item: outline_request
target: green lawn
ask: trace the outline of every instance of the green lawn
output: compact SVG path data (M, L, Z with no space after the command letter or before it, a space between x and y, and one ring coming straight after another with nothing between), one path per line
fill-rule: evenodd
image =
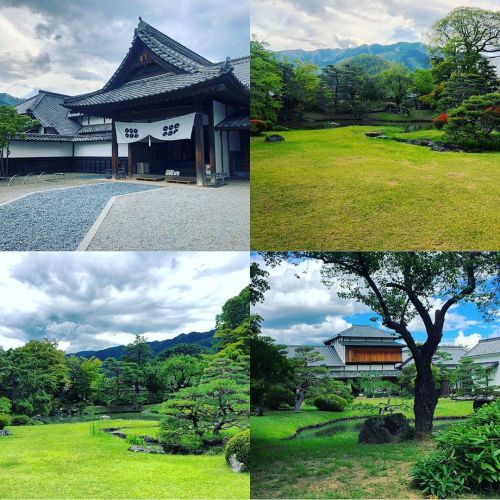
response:
M412 464L425 454L431 452L435 446L433 440L381 445L359 445L357 432L343 432L327 438L306 438L287 440L282 439L295 433L299 428L357 414L349 411L339 413L323 412L307 407L301 412L268 412L264 417L251 417L252 449L252 473L251 492L252 498L425 498L421 491L410 486L409 470ZM445 399L440 399L435 416L465 416L472 413L472 402L455 402ZM376 405L386 399L363 401Z
M498 210L500 194L500 153L437 153L425 147L365 137L366 131L383 131L389 134L399 134L402 129L395 127L364 127L354 126L334 129L280 132L286 139L283 143L265 143L264 137L252 138L251 147L252 174L251 181L251 245L254 250L337 250L341 251L426 250L473 250L497 248L500 240Z
M13 437L0 437L0 498L249 498L249 474L235 474L226 464L223 456L186 456L135 454L127 451L130 443L99 431L92 432L92 423L81 423L12 427ZM126 433L156 435L158 422L148 421L111 420L98 424L113 427L127 427Z

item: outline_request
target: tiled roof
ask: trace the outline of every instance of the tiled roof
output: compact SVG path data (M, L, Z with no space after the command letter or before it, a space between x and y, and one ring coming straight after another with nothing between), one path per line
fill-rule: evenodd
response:
M32 142L94 142L111 141L111 133L92 134L82 135L47 134L39 134L27 133L29 134L24 134L23 141Z
M220 75L206 72L203 73L170 75L172 74L165 74L128 82L118 88L107 91L101 91L85 95L72 98L66 100L66 105L70 107L76 107L89 106L131 101L145 97L159 95L189 87L215 79Z
M344 366L341 360L336 351L333 347L329 346L306 346L311 347L325 359L311 364L311 366L316 366L339 367ZM293 359L296 355L296 349L300 347L307 347L305 346L288 346L284 349L286 357Z
M340 337L352 337L371 338L394 339L394 340L400 338L400 336L394 333L383 331L370 326L364 325L353 325L353 326L328 339L324 341L325 344L331 342L336 339Z
M173 92L219 78L224 75L231 75L235 82L248 90L250 85L250 60L248 56L217 63L213 63L163 34L142 20L135 31L133 43L128 53L112 77L101 90L66 99L66 106L75 109L83 107L131 101L137 99ZM133 49L138 38L143 43L160 59L169 65L178 69L182 73L178 74L168 73L133 81L117 86L118 78L126 68L131 57L135 57Z
M250 56L245 56L238 58L229 60L229 64L232 66L234 74L240 82L244 84L245 86L250 87ZM222 62L216 64L219 68L226 63Z
M82 126L78 133L79 135L84 134L90 134L107 132L111 132L112 130L112 125L113 124L109 123L97 124L86 125Z
M445 360L440 360L444 366L456 366L462 357L467 354L467 351L463 348L459 346L440 345L437 350L438 354L440 352L446 353L450 358ZM408 348L403 348L403 365L410 364L413 360L411 353Z
M181 69L191 72L195 72L204 66L211 66L213 63L162 33L144 21L141 18L135 32L135 36L142 40L153 52L167 62Z
M493 338L480 340L478 344L474 347L467 353L467 357L472 357L479 356L483 355L496 354L500 356L500 337Z
M62 94L58 94L41 90L37 95L17 105L16 109L19 114L31 114L44 127L54 128L58 133L64 135L77 133L81 126L79 122L68 118L68 110L63 107L64 100L69 97Z
M237 112L218 123L215 127L218 130L237 130L248 129L250 124L249 115L248 111L239 111Z

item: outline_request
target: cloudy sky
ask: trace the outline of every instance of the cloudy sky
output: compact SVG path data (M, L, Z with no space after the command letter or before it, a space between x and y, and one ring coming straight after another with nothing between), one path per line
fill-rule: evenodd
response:
M265 296L265 301L257 306L255 312L264 317L263 333L275 339L280 343L289 345L320 344L326 339L354 325L368 325L384 329L379 322L369 322L375 315L367 306L351 300L340 299L337 294L339 287L334 286L330 289L321 283L320 268L322 264L317 261L309 260L301 263L297 266L285 263L275 268L269 268L270 275L269 280L270 289ZM485 323L473 305L460 305L451 308L447 315L443 343L471 347L481 339L500 335L500 323ZM423 324L416 318L408 325L419 341L425 340Z
M193 331L205 332L214 328L215 318L225 301L238 293L249 283L249 257L247 252L190 252L178 253L174 252L66 253L3 253L0 262L0 346L7 348L21 346L29 340L47 337L59 340L62 348L67 352L102 348L129 343L137 333L144 335L150 340L162 340Z
M267 41L273 50L297 49L311 50L323 48L346 48L375 43L388 44L403 41L424 41L426 32L434 22L444 16L454 8L468 6L494 10L499 10L499 0L426 0L422 1L408 0L251 0L251 30L258 38Z
M18 97L30 96L40 88L72 95L97 90L109 79L129 49L139 16L164 33L212 61L223 61L227 56L236 57L248 54L249 34L249 8L247 0L185 0L174 2L158 0L0 0L0 93L5 92Z

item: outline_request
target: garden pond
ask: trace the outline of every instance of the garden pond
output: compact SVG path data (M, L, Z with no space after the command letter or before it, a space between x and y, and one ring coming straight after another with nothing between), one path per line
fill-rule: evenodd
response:
M353 419L330 422L314 428L306 429L297 433L294 438L304 439L325 438L341 433L350 432L359 432L364 422L365 418L361 418L357 419ZM443 431L465 419L449 418L443 419L435 419L433 426L433 434ZM411 420L409 424L413 424Z

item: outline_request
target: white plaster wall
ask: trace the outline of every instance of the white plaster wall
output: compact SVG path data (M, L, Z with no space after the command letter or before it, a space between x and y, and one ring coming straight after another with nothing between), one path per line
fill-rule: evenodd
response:
M345 346L340 343L339 340L335 340L333 343L333 347L334 347L343 363L345 364Z
M12 141L10 148L10 158L53 157L72 157L72 143L68 142L42 142L20 141Z
M85 142L75 143L75 157L111 157L112 151L111 142L95 141L97 142ZM119 144L118 147L119 157L128 157L128 144Z

